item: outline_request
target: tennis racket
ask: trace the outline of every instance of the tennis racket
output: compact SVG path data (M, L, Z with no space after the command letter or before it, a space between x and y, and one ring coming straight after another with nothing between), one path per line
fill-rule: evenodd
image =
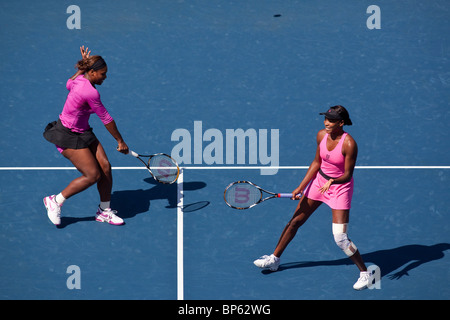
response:
M180 169L177 163L173 158L168 155L163 153L159 153L151 155L142 155L130 150L129 154L135 157L141 161L146 167L154 179L159 182L165 184L171 184L175 182L178 178L180 171ZM141 158L149 158L147 162Z
M234 209L248 209L262 202L272 198L292 198L292 193L275 193L265 190L260 187L249 181L238 181L234 182L227 186L224 192L224 200L228 206ZM269 195L265 198L262 197L264 196L263 192Z

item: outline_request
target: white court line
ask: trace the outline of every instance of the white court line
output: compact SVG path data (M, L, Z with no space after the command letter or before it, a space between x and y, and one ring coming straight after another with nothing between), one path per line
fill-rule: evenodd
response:
M180 168L179 176L177 180L177 241L177 300L184 300L184 239L183 210L183 199L184 195L183 186L183 170L184 169Z

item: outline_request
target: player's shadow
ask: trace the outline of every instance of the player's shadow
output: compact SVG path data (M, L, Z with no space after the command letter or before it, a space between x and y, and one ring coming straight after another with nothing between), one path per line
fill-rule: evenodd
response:
M125 190L113 192L111 196L111 206L113 209L118 211L118 215L124 219L129 219L141 213L148 212L150 209L150 203L154 200L167 200L166 208L177 208L177 184L162 184L157 182L152 178L150 177L143 180L151 186L149 189ZM58 228L63 228L75 223L85 221L94 221L96 216L89 216L87 217L61 217L61 223ZM193 203L188 203L183 206L183 212L191 212L202 209L211 203L208 201L200 201ZM206 183L199 181L192 182L183 182L183 188L184 192L198 190L206 187Z
M416 244L403 246L391 249L381 250L361 255L365 263L372 263L378 266L381 272L381 277L388 275L388 279L397 280L404 276L408 276L408 272L422 265L431 261L442 259L445 251L450 249L450 243L441 243L433 245L420 245ZM328 266L351 265L353 264L349 258L342 258L344 259L318 261L298 262L281 264L278 271L299 268L303 268L321 266ZM388 274L402 267L402 269L390 275ZM267 274L272 273L263 269L262 273Z
M130 219L140 213L149 212L151 203L154 200L167 200L166 208L177 208L177 184L162 184L149 177L143 180L151 185L150 189L125 190L113 192L111 198L111 206L121 214L118 215L124 219ZM188 181L183 183L183 192L198 190L206 187L206 182L196 181L190 182ZM184 206L184 212L190 212L199 210L209 205L209 201L202 201L190 204Z
M95 216L81 217L70 217L64 216L62 217L61 218L61 224L57 226L58 229L62 229L68 226L69 225L79 222L86 221L93 221L95 220Z

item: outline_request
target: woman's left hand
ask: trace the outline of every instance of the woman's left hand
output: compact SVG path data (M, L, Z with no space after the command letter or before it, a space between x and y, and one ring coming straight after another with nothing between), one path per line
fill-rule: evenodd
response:
M88 49L88 47L84 48L84 45L80 47L80 51L81 53L82 59L86 59L90 57L91 50L90 52Z
M319 187L319 192L323 193L322 194L329 190L329 189L331 185L334 181L334 179L329 179L320 189Z

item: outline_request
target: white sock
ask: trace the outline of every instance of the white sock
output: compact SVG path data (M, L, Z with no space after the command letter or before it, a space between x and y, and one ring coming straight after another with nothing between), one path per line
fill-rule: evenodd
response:
M55 201L61 206L64 202L67 199L61 194L63 193L58 193L60 194L56 195Z
M105 209L110 208L110 201L105 201L107 202L100 202L100 208L103 210L107 210Z

